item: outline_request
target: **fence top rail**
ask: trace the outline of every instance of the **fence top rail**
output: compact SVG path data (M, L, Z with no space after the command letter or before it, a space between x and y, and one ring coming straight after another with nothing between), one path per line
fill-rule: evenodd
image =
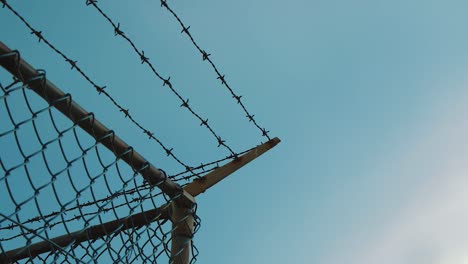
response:
M77 124L92 137L107 148L117 157L119 157L136 171L138 171L148 183L156 186L172 198L177 198L179 202L190 206L194 201L193 197L182 189L184 188L169 179L166 174L151 164L141 155L109 129L94 117L93 113L87 111L74 101L71 96L66 94L45 77L46 76L37 70L21 58L18 51L12 50L0 41L0 65L49 103L53 105L58 110L73 122ZM67 97L67 101L62 99Z

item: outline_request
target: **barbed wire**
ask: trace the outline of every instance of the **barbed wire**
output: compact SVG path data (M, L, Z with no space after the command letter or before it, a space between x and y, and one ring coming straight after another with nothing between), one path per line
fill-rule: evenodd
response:
M227 156L223 158L194 167L194 169L198 170L202 170L202 173L206 173L210 172L219 168L219 164L224 161L233 160L250 151L256 148L258 146L254 146L256 147L253 147L238 153L236 158L232 155ZM191 180L194 178L199 178L201 173L193 174L187 174L187 173L191 172L186 170L178 173L168 177L175 182L177 182L183 180ZM261 145L264 142L260 142ZM206 170L207 167L211 167L207 169Z
M128 119L135 125L146 135L151 139L157 142L158 145L165 151L166 155L172 157L176 162L185 167L187 171L191 171L191 167L184 162L174 154L174 149L168 147L159 139L155 135L155 133L144 127L141 123L136 120L130 112L129 108L124 107L105 90L106 86L100 86L87 75L78 65L77 61L71 59L50 42L49 40L45 38L42 31L37 30L15 9L5 0L0 0L3 6L10 10L17 18L21 20L24 25L30 30L31 30L31 34L35 35L39 41L44 43L57 54L70 64L72 69L76 70L85 80L93 86L98 94L101 95L101 94L108 98L117 109Z
M15 88L20 81L14 78L12 83L4 87L0 84L0 101L5 103L7 114L14 128L0 132L0 137L13 137L23 160L13 166L7 165L0 157L0 170L5 174L0 179L0 183L6 186L6 194L15 208L11 215L0 213L0 230L19 228L21 232L14 235L0 238L0 263L5 258L5 250L1 243L11 241L22 237L27 242L23 250L28 250L32 238L38 238L49 243L52 248L58 248L45 255L38 255L37 258L45 262L52 258L55 263L60 256L66 262L70 262L69 258L76 262L85 262L84 259L97 259L105 253L115 262L127 261L132 262L140 258L145 262L154 262L164 252L171 260L182 252L171 255L168 244L171 240L170 235L180 223L173 223L172 230L166 231L162 228L167 219L153 227L149 224L156 219L146 219L145 226L133 226L128 231L121 226L99 238L90 239L88 244L71 242L66 248L72 245L70 254L63 254L61 246L54 245L47 230L60 226L70 235L72 229L66 224L83 220L85 226L76 233L83 234L92 222L96 221L101 225L105 224L102 216L111 211L115 218L126 220L130 218L135 210L142 209L146 201L151 202L153 208L157 207L155 198L162 197L168 205L179 196L167 198L162 192L152 193L155 187L148 184L138 185L135 177L147 168L145 164L142 168L135 168L130 164L134 174L128 180L120 170L118 162L126 155L133 156L133 148L129 147L125 152L117 154L114 150L115 159L106 163L98 147L101 141L115 136L112 130L102 138L96 138L96 142L85 147L80 140L77 131L80 122L95 122L92 112L81 120L76 121L69 127L61 129L52 112L56 104L71 103L71 95L67 94L39 110L33 110L26 95L28 82L46 82L45 71L38 71L38 75L26 81L22 78L23 84ZM132 39L123 32L119 23L115 23L97 4L97 0L87 0L86 4L91 5L112 25L115 35L124 38L140 58L142 64L146 64L157 78L161 80L182 103L181 107L186 109L201 122L216 139L219 147L223 147L229 151L229 155L223 158L192 167L180 160L173 152L173 148L166 147L151 131L147 129L130 114L130 110L117 102L110 94L105 86L100 86L73 60L55 46L38 30L32 27L26 19L5 0L0 0L0 4L9 10L41 41L62 58L90 84L94 87L98 94L107 97L118 110L152 140L156 141L163 150L180 165L184 167L184 171L169 176L164 172L164 181L154 184L157 186L170 178L174 182L201 177L201 174L216 170L221 162L235 159L254 148L236 153L214 130L210 124L189 105L189 99L184 99L168 78L163 77L145 55L143 50L139 50ZM203 60L209 62L220 80L243 110L248 118L262 133L262 137L270 138L266 129L260 127L253 115L246 108L239 95L233 91L209 56L211 55L202 50L178 15L168 6L165 0L160 0L162 5L176 18L191 41L202 55ZM25 199L17 197L9 181L11 173L24 168L26 178L35 193ZM6 98L16 91L21 91L31 117L18 121L13 117ZM42 156L46 171L51 177L51 181L38 186L34 184L29 167L30 159ZM17 133L29 124L33 126L36 139L42 148L31 153L26 152ZM45 141L38 133L39 127L36 123L38 116L47 112L58 137ZM38 195L49 187L61 210L45 214L40 207ZM45 153L46 149L53 144L57 144L66 165L57 171L53 170ZM66 175L77 196L65 202L60 197L62 192L55 183L59 175ZM73 180L71 174L71 166L82 161L89 184L79 187ZM81 154L71 157L66 154L62 136L73 133ZM91 151L94 150L102 171L94 175L89 170L86 159ZM20 212L27 205L34 205L39 215L24 221L20 221ZM116 190L110 187L107 177L109 168L114 168L122 186ZM99 199L93 187L98 179L103 179L108 195ZM198 230L202 221L196 214L196 205L194 203L192 213L195 224L194 235ZM85 191L89 191L93 199L82 204L80 198ZM195 262L199 253L192 240L192 257L190 263ZM120 237L119 247L113 248L109 246L111 241ZM129 211L123 219L117 210L124 207ZM41 222L42 226L32 228L29 224ZM153 254L146 254L143 248L152 248ZM85 211L84 208L96 206L94 211ZM66 213L75 211L73 216L67 218ZM160 247L164 247L157 255L153 252ZM1 226L4 221L11 222L6 226ZM139 254L132 255L136 247ZM134 188L128 188L128 184L134 184ZM152 238L156 238L159 242L155 244ZM128 196L138 194L132 199ZM95 244L98 239L101 243ZM128 239L122 236L128 235Z
M190 26L186 26L182 21L179 15L168 5L167 0L160 0L161 4L161 7L163 7L172 14L172 15L178 22L182 28L181 34L186 34L189 38L194 47L199 51L202 56L202 60L208 62L211 66L217 76L217 79L221 81L221 84L225 86L233 98L242 109L246 115L248 121L253 123L261 132L263 137L265 137L269 140L271 139L268 134L270 132L265 129L261 127L255 119L253 114L250 113L241 99L244 96L236 94L229 84L227 83L225 75L220 73L220 71L211 58L210 59L211 54L208 54L204 48L203 50L195 40L191 33L189 32Z
M184 99L179 92L175 90L174 86L170 80L171 77L165 78L157 71L154 65L150 62L150 58L146 57L143 50L140 51L133 40L121 30L121 24L113 21L108 14L103 11L97 4L97 0L86 0L86 5L92 6L110 23L113 28L115 36L121 36L132 48L138 56L142 64L146 64L150 68L154 75L158 78L163 82L163 86L167 86L172 92L181 102L181 107L186 109L201 122L200 125L206 127L212 135L217 139L218 147L222 146L226 148L233 156L237 156L238 154L234 152L232 148L215 132L209 123L207 119L202 118L199 114L195 112L189 104L189 99Z
M45 38L42 31L37 30L15 9L5 0L0 0L1 5L7 8L30 30L32 34L38 37L39 42L43 42L51 49L68 63L71 65L71 69L75 70L88 82L94 87L98 94L102 94L107 97L118 110L144 133L151 139L157 142L158 145L165 151L166 155L171 157L179 164L185 168L184 171L171 176L174 180L189 180L193 178L200 177L200 174L211 170L205 170L206 167L228 160L234 160L240 155L249 151L251 149L237 153L236 153L227 145L225 143L210 127L208 129L215 135L218 140L218 147L222 145L229 149L230 153L227 157L223 158L196 166L190 166L179 158L174 153L174 149L165 146L161 140L157 138L153 132L146 128L140 123L130 114L129 109L124 107L120 104L111 96L109 92L105 91L106 86L99 86L77 65L77 61L71 59ZM201 122L201 126L208 125L208 119L204 120L192 110L191 111ZM144 55L143 50L141 54L133 43L126 35L121 35L130 42L134 50L140 55ZM171 83L171 88L182 101L189 103L183 99L173 88ZM175 178L178 176L187 173L191 174L187 176L184 176L180 179ZM107 16L108 21L116 28L115 23ZM145 61L153 70L154 68L147 58ZM158 73L154 70L158 77L165 81ZM94 6L99 9L98 5ZM186 106L183 103L182 106ZM93 2L95 5L96 1ZM118 31L121 32L117 27Z

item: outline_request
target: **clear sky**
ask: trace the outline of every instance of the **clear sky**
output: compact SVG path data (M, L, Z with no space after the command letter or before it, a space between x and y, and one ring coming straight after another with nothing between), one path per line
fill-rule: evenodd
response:
M468 94L468 21L466 0L407 0L232 1L167 1L181 17L201 46L208 51L232 87L245 98L246 107L256 115L258 122L283 140L276 148L236 173L198 199L202 228L194 239L200 251L199 263L285 263L370 264L379 263L468 264L466 249L468 245L468 205L467 200L468 124L466 119ZM190 114L179 108L180 103L140 62L124 41L114 36L112 28L84 1L11 1L45 36L73 58L117 99L129 108L135 117L150 128L184 160L195 165L228 155ZM180 26L157 1L116 1L98 1L100 6L122 25L122 30L132 38L162 73L167 76L190 102L238 152L262 141L260 133L250 124L211 70L181 31ZM88 84L62 60L41 43L6 9L0 9L1 41L20 52L35 67L47 69L48 77L111 128L153 163L171 172L183 170L166 157L164 152L131 124L103 97L98 96Z

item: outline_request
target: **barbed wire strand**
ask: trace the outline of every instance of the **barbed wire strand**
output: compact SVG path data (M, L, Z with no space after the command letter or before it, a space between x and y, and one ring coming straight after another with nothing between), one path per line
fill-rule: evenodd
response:
M191 167L184 162L174 154L173 148L168 147L159 139L155 135L155 133L146 128L139 122L134 118L129 109L124 107L105 90L106 86L100 86L89 77L78 65L76 60L72 60L55 46L47 39L46 39L41 31L37 30L15 9L5 0L0 0L3 6L10 10L17 18L21 20L24 25L30 30L31 30L31 34L35 35L39 41L44 43L57 54L62 57L65 61L71 65L71 69L75 70L89 83L93 86L98 94L102 94L109 99L116 108L128 119L141 130L151 139L157 142L160 147L164 150L166 154L174 159L178 163L184 167L189 171Z
M204 173L204 168L213 164L228 160L234 160L240 155L248 151L243 151L239 153L235 153L213 130L209 127L210 132L215 135L218 141L218 147L222 145L229 149L230 155L215 161L204 163L198 166L190 166L184 162L174 154L174 149L165 146L162 141L157 138L154 133L147 129L140 123L129 113L129 109L124 107L120 104L105 90L106 86L99 86L78 66L76 60L72 60L45 38L41 31L36 30L20 13L4 0L0 0L1 6L8 8L32 33L38 37L40 43L42 40L46 45L71 65L71 69L74 69L95 88L98 94L104 94L119 110L119 111L123 113L125 118L127 118L152 140L156 141L161 148L165 151L166 155L171 157L179 164L185 168L186 170L171 177L173 177L190 172L192 176L187 176L182 179L188 180L194 177L199 177L200 173L195 172L201 169ZM192 114L195 114L198 119L201 120L201 126L208 125L208 119L204 120L191 109ZM188 104L188 98L186 101L173 89L171 83L171 90L175 91L177 96L184 102ZM140 53L134 44L132 46L137 53L144 56L143 51ZM145 59L146 63L153 69L155 67L150 64L148 59ZM166 81L159 74L155 71L158 76L161 80ZM114 27L115 27L115 23L108 19ZM130 39L127 40L133 43ZM185 106L183 102L182 106Z
M202 60L209 63L216 74L222 85L226 87L232 97L242 109L246 115L249 121L253 123L261 132L263 137L265 137L269 140L271 139L266 128L262 128L258 123L254 117L254 115L249 112L244 104L241 99L244 96L236 94L226 80L225 75L221 74L220 71L211 58L210 59L211 54L209 54L203 49L200 46L195 40L193 36L189 30L190 26L186 26L182 21L179 15L168 5L167 0L160 0L162 8L163 6L167 11L171 13L172 15L178 22L182 28L181 34L186 34L189 38L194 47L199 51L202 56Z
M142 64L146 64L151 70L156 77L163 81L163 86L167 86L172 92L182 103L180 106L186 109L201 122L200 126L206 127L212 135L217 139L218 147L222 146L226 148L232 155L237 156L238 154L234 152L232 148L216 133L209 123L208 120L203 118L196 112L193 109L189 104L189 99L184 99L178 91L174 87L174 86L170 80L171 77L165 78L157 71L154 65L150 62L150 58L146 57L143 50L140 51L133 40L120 29L120 24L113 21L97 4L97 0L87 0L85 5L92 6L110 23L114 30L114 36L121 36L133 49L140 59Z

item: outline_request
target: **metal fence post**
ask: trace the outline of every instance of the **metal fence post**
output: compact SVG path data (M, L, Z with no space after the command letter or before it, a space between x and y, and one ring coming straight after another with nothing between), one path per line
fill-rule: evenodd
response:
M171 255L170 263L175 264L186 264L190 263L191 255L192 244L192 240L194 229L194 210L183 205L178 202L172 202L172 213L171 218L173 227L172 230Z

